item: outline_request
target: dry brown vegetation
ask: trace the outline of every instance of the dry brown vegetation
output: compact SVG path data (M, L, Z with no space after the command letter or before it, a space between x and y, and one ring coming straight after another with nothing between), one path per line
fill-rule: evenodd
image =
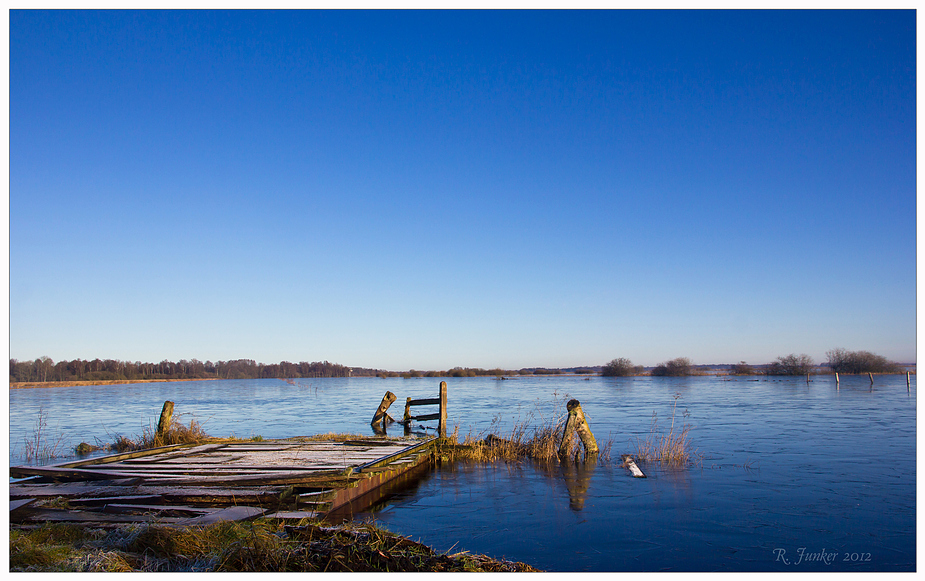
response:
M692 449L689 437L690 425L686 424L675 430L677 403L681 395L675 393L670 425L667 433L663 433L659 430L657 414L653 413L652 425L645 441L637 440L636 451L636 459L645 462L656 462L672 467L685 467L698 453ZM682 415L686 418L689 413L685 410Z
M440 447L438 452L443 460L450 461L454 460L487 463L500 461L515 462L529 459L542 462L560 462L558 454L567 415L559 417L541 418L538 425L532 428L534 416L532 413L527 419L517 422L509 432L501 433L499 429L499 418L495 418L488 430L477 435L469 434L460 441L458 426ZM606 462L610 460L613 440L609 438L599 447L598 460ZM573 438L572 447L566 457L572 458L580 453L578 438ZM555 408L565 408L556 396ZM562 399L566 401L570 398L566 393Z
M229 571L246 572L307 571L312 572L335 571L423 571L438 572L461 571L536 571L528 565L466 553L440 554L428 547L367 523L326 526L306 520L289 525L274 519L260 519L252 522L220 523L206 527L172 528L165 526L137 525L105 529L63 524L53 524L27 529L13 529L10 536L10 571L203 572Z

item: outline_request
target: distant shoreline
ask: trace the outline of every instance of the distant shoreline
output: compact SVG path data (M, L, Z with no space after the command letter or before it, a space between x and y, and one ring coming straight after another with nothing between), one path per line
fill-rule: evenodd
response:
M179 379L174 378L172 379L152 379L130 380L101 380L79 381L36 382L24 382L10 383L10 389L41 388L68 387L80 386L111 385L141 383L179 382L184 381L205 381L216 380L220 378L201 378Z

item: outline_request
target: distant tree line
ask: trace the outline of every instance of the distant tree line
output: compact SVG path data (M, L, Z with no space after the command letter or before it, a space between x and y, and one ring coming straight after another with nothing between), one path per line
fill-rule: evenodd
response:
M903 366L867 351L849 351L840 348L827 352L827 364L833 372L849 374L876 373L902 373ZM816 365L812 357L806 354L791 354L779 357L770 364L754 367L742 361L729 367L729 373L733 375L766 375L801 376L816 373ZM648 374L654 376L686 376L700 374L689 358L679 357L653 367ZM628 358L617 358L602 367L601 376L630 376L646 374L644 367L634 365Z
M329 362L305 362L293 363L286 361L275 364L265 364L246 359L213 362L209 361L203 362L195 359L173 362L165 360L158 363L131 362L107 359L61 361L56 363L49 357L44 356L32 361L21 361L10 359L9 373L11 382L93 381L106 380L183 379L237 379L375 376L378 370L360 368L352 368Z
M532 368L524 368L517 370L506 370L499 368L489 369L455 367L451 369L442 371L419 371L412 369L406 372L380 371L375 374L380 377L401 377L405 378L426 377L473 377L494 376L498 377L520 375L556 375L566 373L560 369Z

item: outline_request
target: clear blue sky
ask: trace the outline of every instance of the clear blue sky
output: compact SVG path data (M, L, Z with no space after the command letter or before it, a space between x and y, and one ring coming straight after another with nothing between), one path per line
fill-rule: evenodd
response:
M10 357L63 359L316 361L393 370L596 365L621 356L646 366L684 355L696 363L767 362L791 353L807 353L821 363L830 348L865 349L905 363L915 360L916 285L915 15L914 11L313 12L10 12Z

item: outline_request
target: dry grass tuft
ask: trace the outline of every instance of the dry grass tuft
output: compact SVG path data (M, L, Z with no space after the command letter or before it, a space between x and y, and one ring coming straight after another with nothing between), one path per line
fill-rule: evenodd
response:
M47 424L47 413L41 407L30 437L24 438L23 458L28 462L40 461L55 458L63 455L64 449L62 443L65 435L61 434L54 435L50 434Z
M496 417L487 431L475 436L470 433L460 442L458 427L442 444L438 452L443 460L455 460L484 463L501 462L516 462L529 459L541 462L559 462L558 450L561 443L567 414L558 415L554 412L551 416L542 416L535 426L535 414L530 414L526 420L518 421L508 433L498 437L500 417ZM608 438L599 448L598 461L609 461L613 443L612 438ZM580 452L578 438L573 438L572 448L566 457L573 458ZM564 402L570 398L565 393L561 401L554 397L553 410L560 410L565 408Z
M672 467L685 467L698 453L692 449L689 434L691 426L686 424L675 432L675 422L677 403L681 396L678 392L674 397L674 403L672 409L671 424L666 435L659 432L657 414L653 413L652 425L645 441L641 443L637 438L636 453L636 459L646 462L657 462ZM685 418L690 414L686 411L682 414Z
M109 447L110 451L121 452L127 452L177 444L193 444L202 443L213 439L205 431L201 424L195 419L190 420L189 424L185 425L173 419L166 432L162 434L158 433L156 429L152 427L145 428L141 437L135 440L121 435L116 436L115 440Z
M11 571L228 571L247 572L300 571L310 572L341 571L535 571L531 566L464 553L443 555L424 545L391 533L367 523L325 527L316 521L303 520L291 526L272 519L259 519L251 522L221 523L206 527L180 529L161 526L137 525L117 528L108 534L70 526L71 534L62 534L60 525L45 526L31 531L12 531L10 545ZM42 540L55 544L42 545ZM41 532L49 528L53 533Z

